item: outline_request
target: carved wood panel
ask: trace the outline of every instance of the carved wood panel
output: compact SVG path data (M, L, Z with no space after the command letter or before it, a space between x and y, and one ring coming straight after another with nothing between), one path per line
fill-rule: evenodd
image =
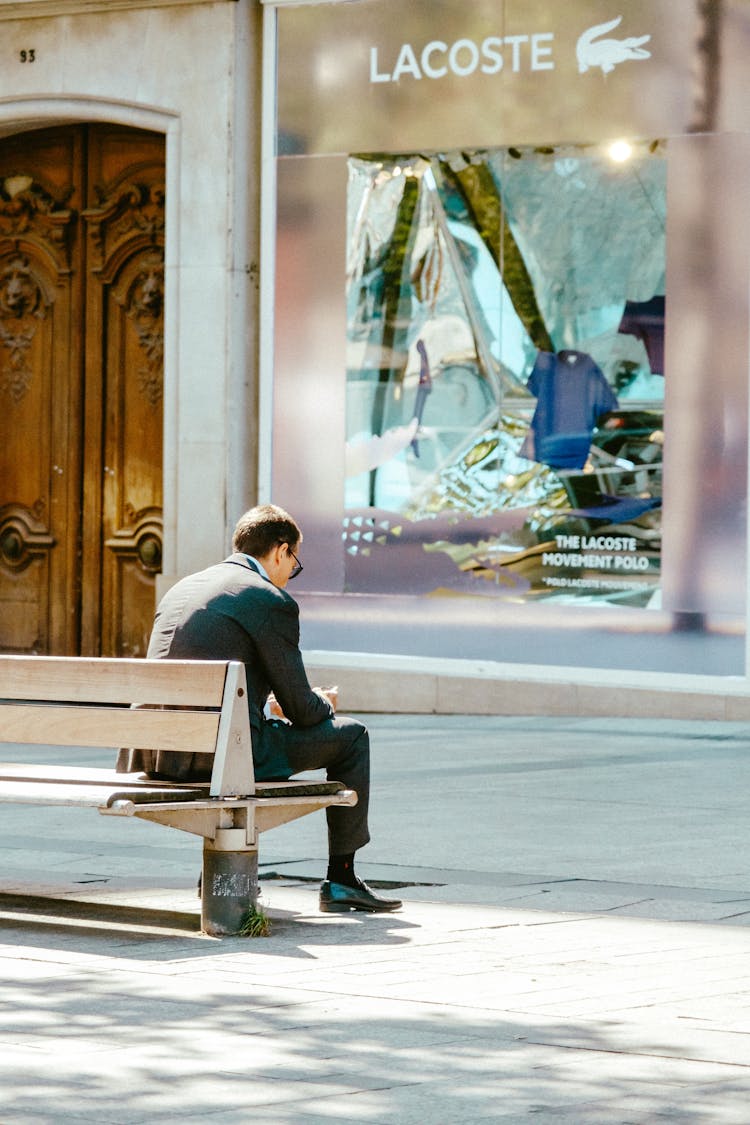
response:
M136 133L137 145L128 145L134 134L124 129L118 137L112 129L95 132L90 143L89 169L96 202L82 214L86 229L89 281L87 291L87 339L87 384L103 387L101 466L89 465L92 492L100 480L100 511L86 509L84 527L84 576L96 569L102 597L99 621L84 617L84 640L90 649L98 633L105 655L145 656L154 610L155 575L161 570L162 538L163 328L164 280L164 139Z
M78 640L77 535L80 506L80 339L74 327L82 318L75 217L84 199L74 185L82 154L80 130L10 138L0 143L0 650L32 652L74 652Z
M161 556L161 378L163 305L164 154L163 137L109 126L79 126L28 133L0 141L0 651L142 655L153 615L154 583Z

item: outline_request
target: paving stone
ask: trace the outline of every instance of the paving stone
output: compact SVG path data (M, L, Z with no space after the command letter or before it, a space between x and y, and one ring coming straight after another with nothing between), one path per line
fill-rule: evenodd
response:
M372 719L376 772L374 840L359 864L365 878L403 884L404 911L393 916L326 916L317 911L317 881L325 866L323 818L308 818L270 834L262 849L263 870L285 875L263 881L263 900L273 923L269 939L216 939L199 935L195 886L201 843L151 826L122 824L82 811L39 813L40 836L29 831L28 810L4 808L0 829L0 1122L4 1125L149 1125L179 1121L311 1125L354 1121L369 1125L476 1125L484 1121L560 1125L746 1125L750 1118L750 853L736 844L745 838L750 729L730 724L523 720L380 716ZM458 738L465 757L454 761Z

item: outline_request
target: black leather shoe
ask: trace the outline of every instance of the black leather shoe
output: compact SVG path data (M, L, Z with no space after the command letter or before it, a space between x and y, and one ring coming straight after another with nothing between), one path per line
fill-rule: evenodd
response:
M363 881L358 879L355 887L326 880L321 884L319 905L322 912L346 912L352 910L371 912L390 912L400 909L403 903L399 900L383 898L375 894Z

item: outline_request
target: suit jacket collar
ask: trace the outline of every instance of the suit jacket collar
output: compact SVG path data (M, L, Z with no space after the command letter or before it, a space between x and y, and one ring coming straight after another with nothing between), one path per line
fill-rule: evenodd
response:
M265 582L284 599L296 605L298 604L290 593L285 589L278 587L268 578L261 574L256 563L243 553L234 553L224 560L225 563L241 566L255 574Z
M245 554L237 552L232 554L224 561L229 564L238 565L250 570L260 576L266 578L261 573L256 563ZM265 579L269 581L270 579Z

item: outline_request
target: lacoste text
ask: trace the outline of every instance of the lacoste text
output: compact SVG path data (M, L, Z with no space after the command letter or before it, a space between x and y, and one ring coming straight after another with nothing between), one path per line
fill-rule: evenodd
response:
M505 69L517 73L524 69L535 71L554 69L553 49L554 33L539 33L530 35L490 36L478 43L468 38L457 39L451 46L440 40L431 40L419 51L407 42L401 46L394 64L391 68L381 69L383 65L377 46L370 49L370 83L398 82L403 78L438 80L451 73L458 77L467 77L478 71L487 75L494 75Z

